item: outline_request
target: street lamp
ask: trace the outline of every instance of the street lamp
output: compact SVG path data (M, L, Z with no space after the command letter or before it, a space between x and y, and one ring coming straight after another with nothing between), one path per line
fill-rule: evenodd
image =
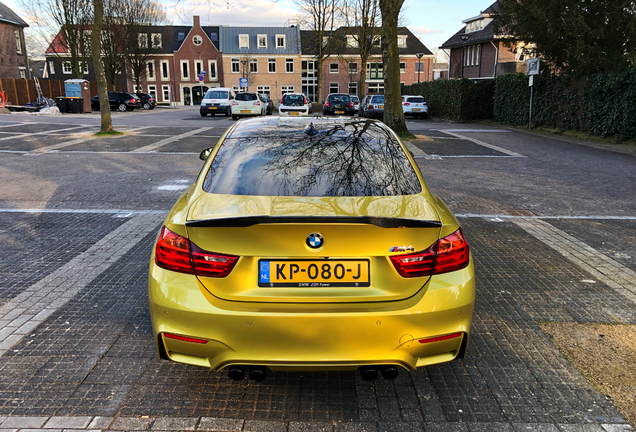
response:
M464 76L465 53L465 44L471 36L470 34L461 34L460 37L463 43L462 46L462 61L461 74L461 78L465 77Z
M422 58L424 54L422 53L416 53L416 56L418 60L418 85L420 82L420 71L422 67L421 66L421 58Z

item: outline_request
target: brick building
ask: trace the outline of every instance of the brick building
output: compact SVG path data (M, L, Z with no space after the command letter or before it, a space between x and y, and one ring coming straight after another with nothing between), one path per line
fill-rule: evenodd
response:
M30 78L28 68L27 52L24 35L24 29L29 25L14 12L4 4L0 2L0 78Z
M354 29L347 27L341 27L336 30L333 37L336 42L333 54L328 57L322 64L322 94L315 100L323 100L331 93L346 93L361 97L365 94L384 93L384 68L382 58L382 51L379 37L377 44L371 51L366 67L366 84L363 92L360 88L361 62L356 41L352 34ZM434 55L407 27L399 27L398 32L398 47L400 59L400 82L406 85L410 85L419 81L429 81L433 79L433 69ZM315 59L316 43L315 33L311 31L302 31L303 50L303 62L310 62ZM314 77L313 85L316 86Z
M221 38L221 50L223 54L223 65L225 72L225 85L239 91L239 78L248 78L248 90L270 95L274 99L280 99L284 93L293 92L301 92L301 49L300 32L298 27L239 27L221 26L220 30Z
M449 78L489 79L506 73L525 72L525 56L519 49L506 47L503 43L502 36L495 35L493 22L497 4L496 2L478 15L462 21L465 25L459 31L445 42L441 47L449 56Z

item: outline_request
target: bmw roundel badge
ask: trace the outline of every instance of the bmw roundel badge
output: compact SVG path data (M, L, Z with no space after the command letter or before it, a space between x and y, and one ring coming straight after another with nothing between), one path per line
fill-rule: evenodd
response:
M324 240L322 236L318 233L311 233L306 239L306 244L311 248L315 249L319 248L324 244Z

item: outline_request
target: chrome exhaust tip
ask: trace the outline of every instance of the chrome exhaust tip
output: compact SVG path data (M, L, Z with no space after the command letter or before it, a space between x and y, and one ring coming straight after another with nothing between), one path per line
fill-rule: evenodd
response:
M359 368L361 375L362 379L365 381L371 381L375 380L378 376L378 372L376 367L372 366L362 366Z
M246 369L248 369L244 366L236 365L231 365L233 366L229 366L228 375L229 378L235 381L240 381L244 379L245 377Z
M264 366L252 366L250 367L249 378L252 380L258 382L262 382L266 377L266 369L268 369Z
M380 367L381 374L383 379L387 380L391 380L395 379L399 375L399 371L398 366L394 365L388 365L384 366Z

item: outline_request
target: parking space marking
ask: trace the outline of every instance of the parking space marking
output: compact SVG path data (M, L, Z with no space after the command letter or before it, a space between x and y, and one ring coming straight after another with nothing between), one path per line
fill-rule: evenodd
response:
M511 221L542 242L558 252L567 259L619 293L636 303L636 272L609 257L574 237L546 222L539 219L534 219L519 217Z
M213 127L204 127L202 128L196 129L182 134L173 136L169 138L164 139L152 144L144 146L134 150L131 150L131 153L135 153L146 152L152 151L167 144L177 141L183 138L189 137L208 130L213 129Z
M500 129L448 129L444 130L440 129L439 131L444 132L448 131L451 132L461 132L480 133L508 133L512 132L510 130Z
M408 142L405 143L405 144L407 148L411 153L414 158L423 158L427 156L427 153L426 153L422 150L413 144Z
M143 214L160 214L165 215L169 211L165 210L140 210L118 209L5 209L0 208L0 213L58 213L62 214L71 213L100 214L112 214L116 215L121 214L132 214L136 215Z
M447 130L439 130L439 131L458 138L469 141L474 143L508 155L512 157L527 157L523 155L488 143L483 141L479 140L456 133L454 129L449 129ZM465 132L474 132L479 130L466 130ZM488 131L491 132L499 132L497 131ZM508 130L504 132L509 132Z
M8 136L0 138L0 141L12 139L17 139L34 136L41 135L45 135L49 133L50 132L59 132L73 130L83 128L85 128L85 126L75 126L73 127L58 129L54 131L49 131L30 133L21 133L17 135Z
M77 144L79 144L99 138L99 136L90 135L74 140L53 145L32 150L32 153L44 153L70 146ZM134 132L145 129L151 128L153 126L146 126L142 127L125 130L128 132ZM116 140L116 136L111 138Z
M0 329L3 339L0 343L0 357L58 309L63 306L78 293L131 249L148 234L157 228L164 214L148 213L135 215L130 220L111 232L82 253L57 270L27 288L20 294L0 306L0 319L4 324Z

